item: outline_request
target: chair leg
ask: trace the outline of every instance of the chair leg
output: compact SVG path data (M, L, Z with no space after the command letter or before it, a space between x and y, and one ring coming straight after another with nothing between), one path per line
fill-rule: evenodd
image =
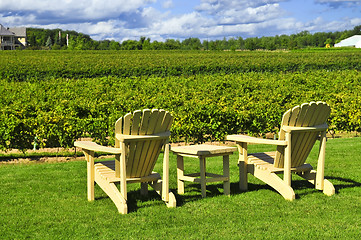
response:
M142 196L143 194L143 196L148 194L148 183L146 182L142 182L141 185L141 189L140 192Z
M319 190L323 190L323 193L326 195L330 196L335 194L335 189L332 183L326 179L323 179L323 185L322 183L323 189L318 189L316 183L317 176L317 172L314 170L312 170L308 172L298 173L297 174L314 185L315 185L315 188Z
M96 173L95 175L95 179L97 183L102 189L109 197L112 200L116 206L119 212L119 213L126 214L127 214L128 210L127 206L126 197L121 194L115 184L104 179L98 174Z
M162 197L162 196L166 196L168 200L162 199L166 204L168 208L175 207L176 207L176 200L175 196L169 189L167 193L162 192L164 191L163 186L163 181L161 180L157 180L159 181L149 183L150 186Z
M166 202L167 207L170 208L176 207L176 200L175 195L171 192L169 192L169 200L170 201Z
M184 163L183 156L177 155L177 182L178 194L184 194L184 182L183 180L179 180L184 176Z
M84 154L87 162L87 195L88 201L93 201L94 199L94 186L95 182L94 173L95 172L94 165L94 151L84 150Z
M239 153L239 158L238 162L239 170L239 186L240 190L245 191L249 190L248 189L248 175L247 177L248 170L248 166L247 162L248 160L247 147L247 143L237 143L237 145Z
M225 155L224 157L223 155L223 176L228 178L228 180L223 182L224 195L230 196L230 181L229 160L229 155Z
M295 194L291 186L290 186L284 181L276 174L268 171L267 170L255 169L253 175L272 187L273 188L283 196L286 200L290 200L291 201L295 199Z
M331 196L335 194L335 189L332 183L326 179L324 179L324 186L323 193L328 196Z

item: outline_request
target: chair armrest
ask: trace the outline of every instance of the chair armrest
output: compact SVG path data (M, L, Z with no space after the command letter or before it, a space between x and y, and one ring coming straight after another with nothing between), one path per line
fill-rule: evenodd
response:
M325 122L324 124L319 125L310 127L300 127L286 126L282 126L282 129L286 132L293 132L298 131L296 132L311 131L323 131L327 130L328 126Z
M238 142L252 143L259 144L277 145L282 146L286 146L288 141L278 140L262 139L248 136L246 135L229 135L225 138L228 140Z
M117 148L102 146L94 142L90 141L76 141L75 143L74 141L74 146L82 148L83 150L87 150L97 152L101 152L113 154L120 154L122 153L121 148Z
M160 133L151 135L132 135L116 134L115 138L121 142L142 141L151 140L158 140L165 139L169 138L170 134L171 134L170 131Z

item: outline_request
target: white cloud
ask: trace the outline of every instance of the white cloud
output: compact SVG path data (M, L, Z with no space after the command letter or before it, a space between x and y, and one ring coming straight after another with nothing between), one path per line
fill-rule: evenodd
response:
M256 7L250 7L238 10L234 9L226 10L222 11L219 15L221 20L219 20L220 24L227 24L248 23L252 23L261 22L281 17L285 12L280 8L279 4L267 4L267 5Z
M26 25L27 23L31 23L35 21L36 17L37 16L33 14L29 14L24 16L16 15L17 14L13 15L11 13L5 14L1 14L0 12L0 23L2 23L4 25L9 26Z
M164 9L165 8L168 9L168 8L172 8L174 5L173 1L171 0L165 0L162 5Z
M361 5L361 0L315 0L316 3L324 4L329 6L333 8L346 7L355 7L353 6Z
M237 11L247 8L256 8L258 7L281 2L288 1L286 0L255 0L251 1L247 0L221 0L223 1L215 0L201 0L201 4L195 8L197 9L195 10L206 12L211 15L216 15L228 9L234 9Z
M154 0L134 0L130 1L126 0L119 0L115 1L111 0L66 0L56 2L48 0L19 0L15 1L0 1L0 11L15 12L23 13L28 12L38 15L38 21L44 21L43 17L46 17L50 22L52 17L56 18L57 20L62 19L62 21L70 21L74 19L81 19L91 21L106 18L113 18L118 16L123 13L133 12L149 3L154 2Z

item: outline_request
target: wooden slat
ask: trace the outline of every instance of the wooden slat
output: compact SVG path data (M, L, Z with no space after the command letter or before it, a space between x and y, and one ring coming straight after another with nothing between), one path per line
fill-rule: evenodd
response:
M141 142L137 142L136 145L136 152L134 156L134 160L133 167L130 172L130 169L127 175L129 177L137 177L140 175L139 168L139 163L140 159L143 149L144 142L143 141ZM148 109L145 109L144 111L143 109L142 116L139 131L139 135L145 135L148 127L150 114L152 112Z
M161 121L155 130L155 133L165 132L170 130L173 119L172 115L169 112L162 110L159 116L160 116L159 121ZM163 146L165 143L164 139L156 142L153 153L152 154L152 159L155 159L152 164L151 163L148 168L153 169L156 163L156 159L157 159Z
M284 148L284 146L277 146L277 154L274 163L277 166L283 166ZM292 109L290 109L284 113L282 118L281 125L281 126L286 125L288 125L290 117L291 117L291 113ZM285 139L285 132L281 127L280 129L279 136L279 140L284 141Z
M115 135L120 134L122 134L123 120L122 116L121 118L118 119L115 124ZM120 147L120 143L115 136L115 147L119 148Z
M137 143L136 142L133 142L129 143L129 151L126 165L127 169L127 176L134 171L134 162L137 161L133 158L135 158L136 148ZM133 117L131 127L131 135L139 135L139 131L140 127L142 112L139 110L133 112Z
M301 107L299 106L294 107L291 111L291 114L289 119L288 124L285 125L289 126L296 126L297 122L297 121L299 118L299 114L301 110Z
M152 141L152 145L153 143L152 147L151 145L152 151L150 152L149 153L151 157L149 158L154 160L153 161L149 161L149 163L147 167L146 172L148 172L152 169L153 169L155 165L163 145L164 145L165 141L166 140L160 140L158 141ZM158 114L158 122L156 126L155 125L154 134L156 134L171 130L170 129L170 126L168 129L168 126L164 126L164 119L169 117L168 116L172 117L171 116L170 113L164 110L160 110Z
M171 125L173 117L172 116L170 113L164 110L160 110L159 113L158 117L158 121L159 121L154 131L155 134L165 132L170 130ZM147 171L149 171L149 169L153 169L157 158L158 160L158 157L162 148L166 141L164 140L158 140L160 141L155 141L154 144L153 152L151 153L152 159L155 159L156 160L151 163L149 165Z
M152 159L152 155L155 145L154 141L148 141L144 143L143 147L143 151L141 157L140 176L143 176L148 174L146 170L151 171L149 167L147 166L152 165L152 162L157 160L156 159ZM149 120L149 124L146 133L146 135L151 135L155 133L155 129L157 125L158 123L159 125L159 110L157 109L153 109L150 116Z
M123 119L122 117L118 119L115 124L115 147L120 148L121 145L119 140L116 138L117 134L122 134L123 123ZM115 162L116 173L115 174L116 177L120 177L120 157L121 156L117 155L115 157L114 163ZM126 152L127 151L123 150L123 153L126 154Z
M131 130L131 135L139 135L140 124L141 120L142 112L139 110L137 110L133 112L133 116Z
M291 157L292 161L291 166L293 166L298 165L298 161L297 156L303 151L304 139L304 133L295 133L293 134L292 135L292 147L291 145L292 150ZM308 123L312 113L312 109L311 105L314 107L315 105L311 103L312 104L302 104L301 106L301 110L299 114L299 119L298 117L296 124L293 126L300 127L309 126Z
M147 109L144 109L143 112L142 119L140 127L139 135L146 135L149 124L149 119L151 114L151 110Z
M318 133L311 132L307 132L305 133L301 133L297 136L299 140L298 146L296 142L294 148L296 148L296 151L294 151L293 163L292 166L295 167L302 165L305 161L316 141ZM319 116L323 109L323 103L317 102L319 103L311 102L309 108L307 112L307 116L303 122L302 126L306 126L305 127L317 125L318 123L317 121Z
M170 114L168 112L162 109L161 109L158 114L159 114L158 117L158 121L159 121L155 128L154 133L155 134L163 132L169 130L168 128L166 129L164 129L162 123L163 125L163 121L166 114Z
M308 112L309 107L309 103L303 103L301 106L301 110L299 114L299 118L297 122L294 126L298 127L302 127L303 126L303 122Z
M296 148L293 154L295 155L294 160L292 166L296 167L302 165L305 161L316 140L316 137L317 133L312 133L304 132L306 133L301 133L297 134L297 138L299 142L298 145L293 146ZM303 121L302 126L304 127L313 126L315 125L315 121L317 118L318 113L320 109L318 104L314 102L311 102L306 115L307 115Z
M283 114L281 125L281 126L284 125L288 125L291 114L291 109L287 111ZM279 135L279 140L285 140L285 133L281 128Z
M123 119L124 119L123 124L123 128L121 133L126 135L130 135L131 129L131 124L132 116L134 116L130 113L129 113L125 115Z

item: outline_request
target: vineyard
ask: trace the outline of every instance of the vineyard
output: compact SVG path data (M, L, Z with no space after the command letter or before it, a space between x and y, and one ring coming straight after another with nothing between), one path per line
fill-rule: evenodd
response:
M326 101L331 107L332 111L329 121L330 129L336 131L361 131L361 51L352 49L348 50L277 52L256 52L154 51L0 51L0 149L5 150L13 148L25 149L32 148L34 141L41 147L71 147L76 139L83 137L90 137L103 144L113 144L115 120L129 111L147 108L162 108L171 112L175 118L172 128L172 141L183 141L200 142L224 139L225 135L240 132L248 134L264 134L268 132L277 132L283 112L294 105L310 101Z

